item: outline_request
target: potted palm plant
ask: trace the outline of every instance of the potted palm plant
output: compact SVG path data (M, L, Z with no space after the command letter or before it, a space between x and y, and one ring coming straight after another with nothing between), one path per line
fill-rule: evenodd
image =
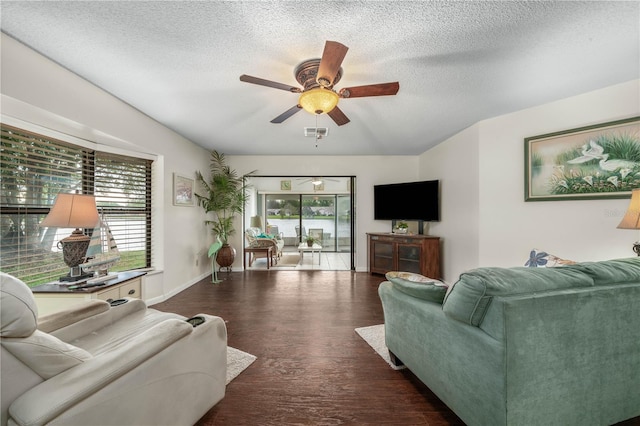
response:
M213 149L210 160L210 177L208 181L199 171L196 172L197 180L203 190L201 194L195 193L198 204L205 209L206 213L214 212L214 219L204 221L209 225L216 236L220 238L222 245L216 256L216 262L222 267L230 268L234 261L236 252L234 248L229 245L229 237L236 233L233 223L237 214L242 213L248 197L244 180L242 176L238 176L237 172L229 167L223 154ZM246 175L254 174L254 170Z

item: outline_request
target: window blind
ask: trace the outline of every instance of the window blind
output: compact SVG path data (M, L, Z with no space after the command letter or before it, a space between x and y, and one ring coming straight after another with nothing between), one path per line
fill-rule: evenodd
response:
M71 229L44 228L37 226L47 214L58 193L82 193L95 195L99 213L108 224L117 243L121 258L110 271L121 271L151 266L151 160L143 159L92 150L2 124L0 128L1 141L0 156L0 183L2 191L0 203L0 269L21 279L29 285L35 285L56 280L68 272L68 267L63 263L61 250L57 247L58 241L71 233Z

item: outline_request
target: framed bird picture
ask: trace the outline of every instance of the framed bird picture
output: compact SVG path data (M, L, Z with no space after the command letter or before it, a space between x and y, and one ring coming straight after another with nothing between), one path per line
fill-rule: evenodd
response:
M525 201L541 201L579 199L617 198L629 198L632 189L640 187L640 116L626 119L537 136L525 138Z

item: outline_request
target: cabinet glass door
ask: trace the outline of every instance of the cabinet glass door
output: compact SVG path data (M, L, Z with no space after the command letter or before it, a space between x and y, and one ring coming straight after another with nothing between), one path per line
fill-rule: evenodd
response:
M383 242L375 241L372 248L373 250L372 263L373 261L373 268L377 270L386 272L394 270L393 253L393 244L388 242Z
M418 275L421 271L420 266L421 252L421 248L420 246L404 244L398 244L398 270L400 271L418 273Z

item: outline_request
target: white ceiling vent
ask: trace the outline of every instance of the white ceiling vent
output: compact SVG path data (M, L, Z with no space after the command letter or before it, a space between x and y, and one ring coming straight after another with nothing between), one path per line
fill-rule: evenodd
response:
M304 135L307 137L326 137L328 134L328 128L324 127L323 128L309 127L305 127L304 130Z

